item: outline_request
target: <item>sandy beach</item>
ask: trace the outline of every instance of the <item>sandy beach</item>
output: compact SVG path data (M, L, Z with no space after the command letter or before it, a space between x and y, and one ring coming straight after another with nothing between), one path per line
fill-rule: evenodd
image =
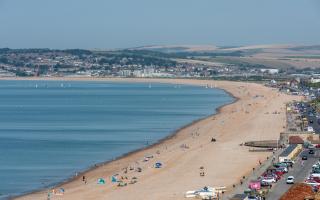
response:
M143 199L162 200L184 199L184 193L189 190L193 190L208 186L227 186L230 191L232 184L239 183L240 178L248 173L262 161L266 159L272 153L264 152L249 152L247 147L239 144L252 140L279 139L279 133L285 129L286 121L285 103L300 98L280 93L276 90L254 83L219 81L176 79L104 79L74 78L62 79L55 80L84 80L107 81L127 81L156 82L205 86L208 84L223 89L238 99L235 103L222 107L218 114L201 120L181 129L173 136L149 148L131 154L91 170L83 174L86 178L86 185L82 180L82 174L72 180L57 187L56 191L62 187L66 190L64 195L53 195L50 199L68 200L81 199L85 200L94 199L139 200ZM36 200L47 199L49 189L16 198L20 200ZM123 177L128 184L136 176L137 183L118 188L117 183L110 183L111 176L116 174L119 179ZM101 185L97 184L98 178L104 178L107 184ZM154 167L155 162L160 162L164 165L159 170ZM147 163L143 161L146 155L154 155ZM217 142L211 142L211 138L215 138ZM200 176L200 172L204 172L206 176ZM281 114L271 114L276 111ZM143 170L137 173L138 168Z

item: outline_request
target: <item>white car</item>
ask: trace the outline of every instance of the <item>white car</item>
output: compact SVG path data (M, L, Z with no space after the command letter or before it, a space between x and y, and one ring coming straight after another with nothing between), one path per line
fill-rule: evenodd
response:
M309 176L311 177L315 177L320 178L320 173L313 173Z
M310 180L306 180L305 183L312 186L319 186L320 184L320 183L319 183L315 181Z
M283 163L284 162L285 163L294 164L295 163L294 160L288 159L284 159Z
M314 130L312 126L308 126L307 129L308 132L314 132Z
M287 184L294 184L294 176L289 176L286 181Z
M262 182L272 183L276 183L276 179L273 177L262 177L262 181L261 179Z
M278 170L280 170L286 173L288 173L288 168L286 167L279 167Z

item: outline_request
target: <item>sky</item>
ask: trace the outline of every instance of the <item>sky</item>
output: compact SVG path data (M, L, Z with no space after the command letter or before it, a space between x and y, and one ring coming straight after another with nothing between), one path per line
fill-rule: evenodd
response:
M62 49L77 48L92 49L97 48L101 49L124 48L151 45L203 45L234 46L264 44L320 44L320 0L0 0L0 48L6 47L13 48L45 48Z

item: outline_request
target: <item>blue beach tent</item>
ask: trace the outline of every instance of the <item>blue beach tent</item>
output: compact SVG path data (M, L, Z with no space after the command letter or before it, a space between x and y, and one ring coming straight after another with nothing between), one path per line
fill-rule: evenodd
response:
M104 184L105 184L105 180L103 178L99 178L97 184L101 185Z
M116 183L118 181L116 177L114 176L111 177L111 182L114 183Z

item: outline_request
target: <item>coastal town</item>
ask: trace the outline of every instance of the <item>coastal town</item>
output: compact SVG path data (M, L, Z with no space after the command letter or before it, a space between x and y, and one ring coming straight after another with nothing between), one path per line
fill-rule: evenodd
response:
M189 52L165 53L154 50L149 50L131 49L106 51L98 50L86 50L78 49L62 50L40 49L12 49L4 48L0 50L0 77L104 77L159 78L193 78L227 80L262 81L273 79L278 80L287 80L291 78L319 78L320 71L317 67L319 64L318 59L312 58L312 62L305 58L302 62L309 64L302 68L290 66L283 67L282 64L270 66L271 65L245 61L233 61L236 59L248 58L252 56L250 52L236 50L232 51L220 50L217 52Z

